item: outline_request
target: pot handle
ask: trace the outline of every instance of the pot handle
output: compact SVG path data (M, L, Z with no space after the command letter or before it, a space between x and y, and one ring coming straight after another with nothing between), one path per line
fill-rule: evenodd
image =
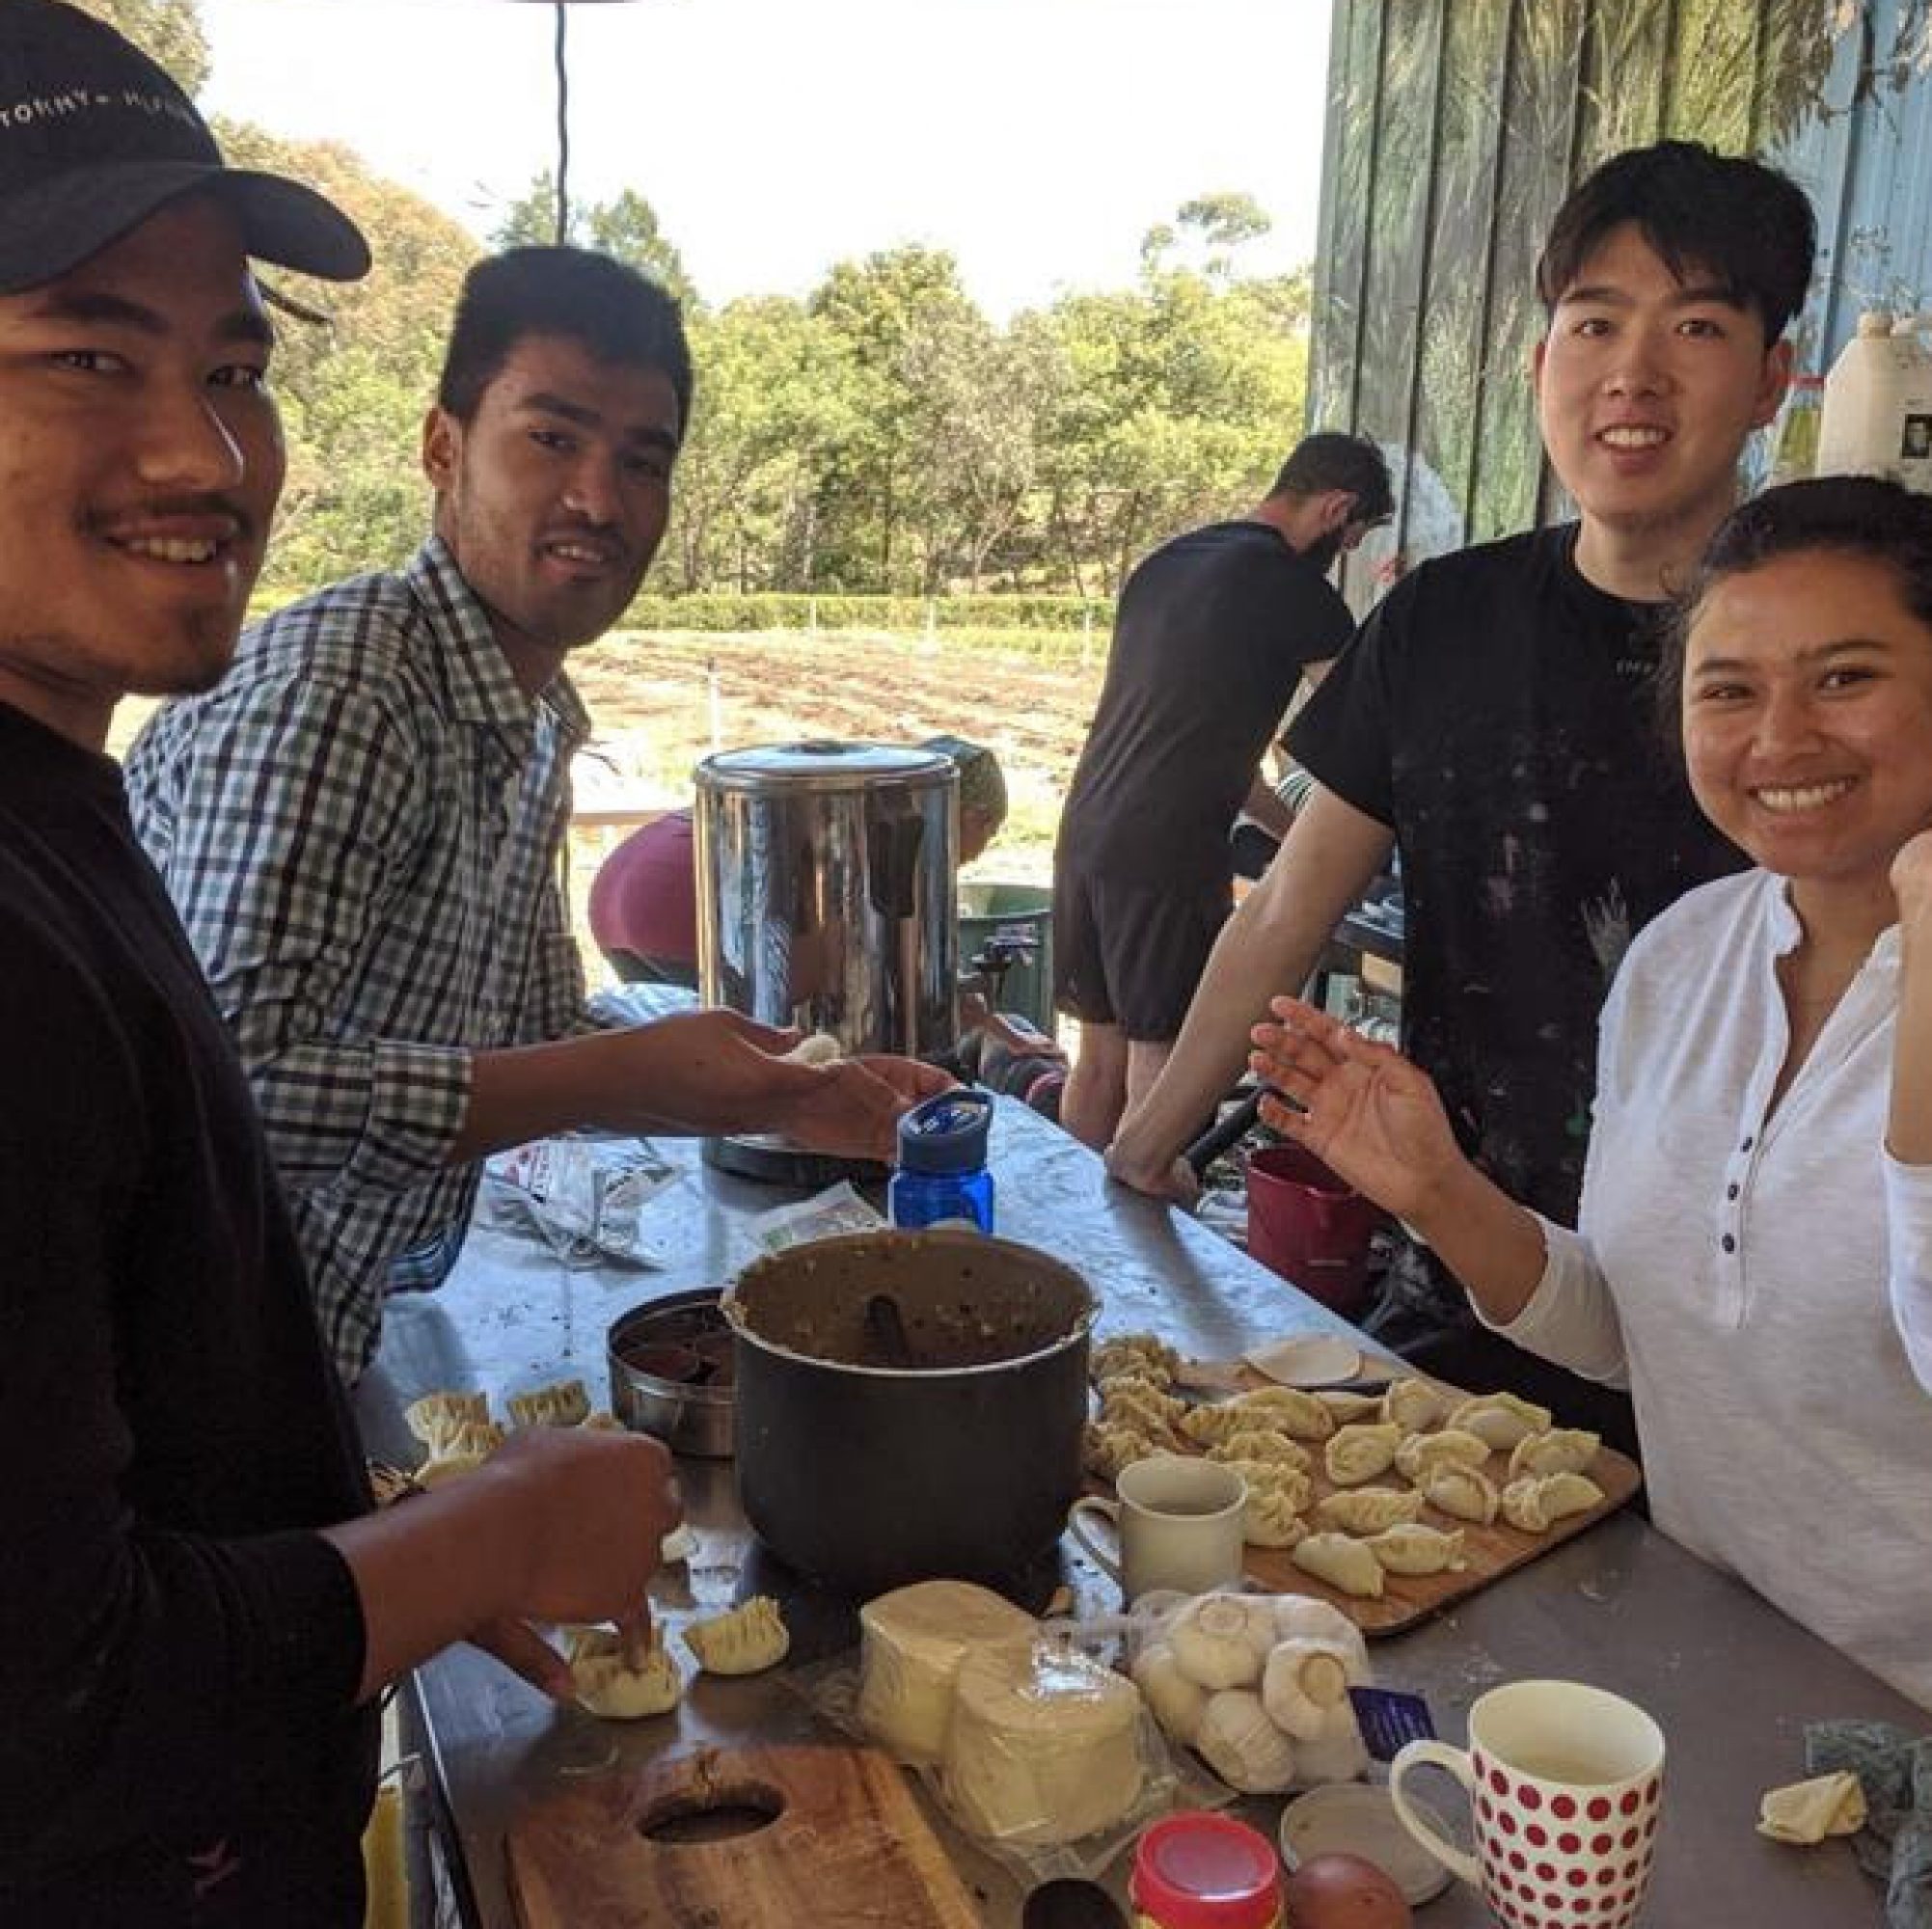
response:
M1069 1512L1068 1530L1084 1551L1118 1584L1123 1580L1118 1556L1119 1505L1115 1500L1090 1495L1076 1499ZM1113 1530L1114 1552L1104 1549L1090 1532L1087 1523L1090 1515L1105 1519Z

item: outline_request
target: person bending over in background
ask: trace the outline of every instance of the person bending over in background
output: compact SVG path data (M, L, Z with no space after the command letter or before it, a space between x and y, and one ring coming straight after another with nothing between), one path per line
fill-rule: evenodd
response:
M476 1637L554 1693L568 1694L564 1665L521 1619L639 1621L661 1537L678 1517L667 1454L641 1437L541 1428L515 1438L468 1480L376 1516L253 1098L179 923L132 833L120 775L102 749L120 697L206 687L228 664L281 486L283 444L266 379L273 339L249 255L341 281L366 271L367 249L345 216L294 182L230 171L184 93L112 29L53 0L0 6L0 64L18 110L0 118L0 1217L9 1240L0 1275L0 1922L31 1929L352 1929L365 1915L360 1838L374 1791L378 1689L452 1641Z
M221 687L158 713L129 752L128 778L137 828L184 920L261 1101L338 1368L353 1381L376 1351L385 1290L436 1285L461 1247L484 1154L572 1127L633 1132L772 1130L824 1151L889 1157L897 1113L946 1081L928 1068L884 1056L816 1068L781 1059L792 1036L721 1010L605 1031L589 1017L560 879L570 808L569 763L589 726L564 665L622 615L662 538L694 384L675 300L608 257L567 247L531 247L479 262L465 281L422 448L435 499L433 533L405 570L344 581L286 609L250 632Z
M1159 1073L1231 901L1230 829L1256 781L1262 752L1301 678L1320 675L1353 628L1347 607L1325 578L1330 564L1393 509L1387 467L1373 444L1344 435L1315 434L1294 448L1265 499L1244 517L1189 531L1161 546L1136 567L1122 590L1102 694L1067 797L1054 856L1055 1006L1080 1022L1079 1050L1063 1098L1062 1123L1097 1151L1109 1142L1125 1107L1142 1099Z
M1604 1008L1593 1113L1576 1231L1516 1203L1462 1152L1435 1087L1418 1068L1292 998L1273 1001L1279 1022L1256 1027L1256 1068L1306 1110L1265 1102L1270 1120L1426 1236L1483 1321L1541 1355L1633 1391L1654 1522L1927 1708L1932 1702L1932 502L1876 478L1835 477L1776 488L1734 512L1706 555L1664 668L1698 804L1760 867L1692 890L1646 928L1623 960Z
M1295 722L1290 747L1318 781L1275 860L1219 939L1166 1071L1109 1150L1114 1176L1150 1192L1188 1193L1193 1179L1177 1157L1244 1068L1247 1032L1272 992L1302 988L1336 924L1399 849L1406 911L1402 1024L1405 1047L1436 1081L1463 1147L1502 1187L1555 1219L1573 1215L1582 1170L1597 1016L1614 969L1634 934L1687 889L1740 865L1740 856L1703 818L1654 739L1651 705L1661 611L1733 502L1741 445L1776 413L1791 365L1783 331L1804 300L1812 259L1813 216L1796 185L1764 166L1673 141L1614 156L1573 191L1557 214L1537 275L1549 321L1533 365L1540 429L1550 463L1580 509L1579 520L1424 562L1395 584ZM1366 1328L1393 1349L1458 1385L1512 1388L1631 1448L1628 1401L1556 1370L1476 1325L1457 1288L1427 1247L1401 1240Z
M588 921L597 945L620 981L678 985L694 991L698 984L696 880L693 810L670 810L625 837L599 865L588 897ZM1005 777L992 749L954 736L937 736L918 747L950 755L959 773L960 865L967 865L981 856L1008 815Z

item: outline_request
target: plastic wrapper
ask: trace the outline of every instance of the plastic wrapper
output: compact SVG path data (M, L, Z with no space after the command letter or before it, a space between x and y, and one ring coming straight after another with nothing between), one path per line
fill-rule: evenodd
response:
M772 1254L820 1238L875 1231L887 1223L882 1214L861 1197L848 1181L842 1181L806 1200L782 1204L755 1216L748 1224L748 1233L761 1253Z
M1130 1683L1101 1657L1119 1644L1063 1622L1034 1635L967 1645L939 1757L913 1761L887 1741L885 1750L922 1778L950 1823L1030 1885L1058 1878L1096 1879L1150 1822L1174 1809L1217 1807L1229 1801L1229 1792L1168 1744ZM860 1719L861 1677L855 1654L787 1676L822 1716L875 1747L883 1742Z
M660 1267L664 1258L643 1234L640 1221L643 1206L675 1178L675 1171L646 1143L635 1140L565 1138L540 1141L507 1150L488 1159L485 1169L497 1200L525 1213L556 1253L572 1266L592 1266L614 1261L640 1267Z
M1126 1668L1171 1745L1191 1750L1220 1780L1242 1793L1280 1793L1360 1778L1371 1760L1347 1689L1371 1685L1374 1677L1359 1632L1339 1610L1313 1596L1223 1590L1202 1595L1164 1593L1143 1595L1129 1615L1079 1624L1068 1632L1086 1638L1119 1640Z

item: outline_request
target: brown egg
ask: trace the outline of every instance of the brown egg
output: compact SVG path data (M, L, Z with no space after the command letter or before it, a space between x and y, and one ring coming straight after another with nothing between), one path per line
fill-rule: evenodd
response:
M1360 1857L1345 1853L1329 1853L1312 1857L1287 1877L1284 1892L1289 1929L1411 1929L1413 1915L1401 1889L1380 1868Z

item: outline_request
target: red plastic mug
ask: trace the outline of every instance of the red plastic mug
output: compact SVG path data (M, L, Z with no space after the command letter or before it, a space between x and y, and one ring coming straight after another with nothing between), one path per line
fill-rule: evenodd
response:
M1288 1144L1260 1151L1249 1160L1247 1182L1249 1255L1321 1303L1347 1317L1364 1305L1371 1236L1380 1218L1379 1209L1304 1148Z

